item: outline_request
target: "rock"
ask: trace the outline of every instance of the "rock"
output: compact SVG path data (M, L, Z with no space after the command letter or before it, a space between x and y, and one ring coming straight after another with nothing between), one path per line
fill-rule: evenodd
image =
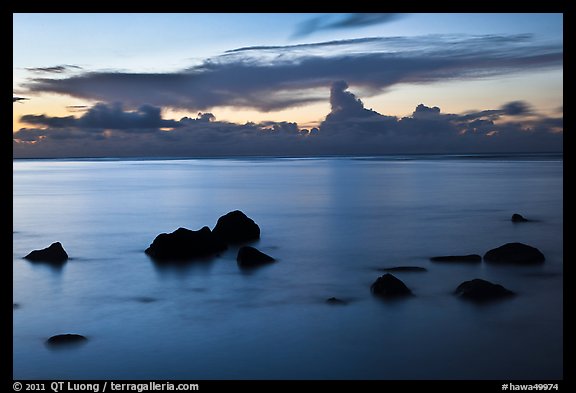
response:
M473 279L473 280L462 282L456 289L454 293L457 296L469 300L479 302L496 300L512 296L515 294L511 291L498 284L494 284L488 281L481 279Z
M521 222L526 222L530 221L521 215L516 213L512 215L511 220L511 221L516 223Z
M408 296L412 294L411 290L400 280L391 274L388 273L378 278L371 286L371 291L375 294L379 296L386 297L395 297Z
M34 262L62 263L66 262L68 259L68 255L60 242L53 243L47 248L39 250L34 250L23 258Z
M52 346L67 346L77 344L81 344L86 342L87 338L81 335L77 334L59 334L61 335L56 335L49 338L46 342L47 345Z
M226 244L222 242L220 238L214 235L212 231L206 226L197 231L193 231L182 227L169 234L163 233L157 236L149 247L144 252L156 260L165 261L171 260L174 261L181 261L212 256L219 253L227 248Z
M394 272L425 272L428 270L427 269L423 267L409 266L397 266L399 267L382 268L378 269L379 271Z
M326 303L333 305L346 305L347 303L347 302L341 299L339 299L335 297L332 297L328 299L327 298Z
M434 262L461 262L474 263L478 263L482 261L482 257L480 255L474 254L470 254L468 255L445 256L441 256L431 257L430 260Z
M221 238L225 242L231 244L248 242L260 239L260 228L256 223L242 212L238 210L234 210L219 218L216 225L213 230L213 233Z
M541 251L534 247L529 246L522 243L516 243L508 243L494 249L492 249L485 253L484 258L485 262L498 263L505 263L525 265L526 264L536 264L544 262L545 258Z
M265 254L253 247L248 246L244 246L239 249L237 256L237 262L240 267L254 267L270 263L276 260L270 256Z

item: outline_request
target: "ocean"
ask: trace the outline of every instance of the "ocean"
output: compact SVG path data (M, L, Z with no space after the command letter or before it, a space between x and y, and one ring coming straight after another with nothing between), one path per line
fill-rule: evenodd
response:
M13 160L13 379L168 379L201 380L205 379L440 380L481 379L528 380L561 379L563 375L563 155L499 155L282 158L179 159ZM195 230L214 226L220 216L239 209L261 226L261 239L251 245L276 258L277 262L246 272L236 264L237 245L212 259L180 264L164 264L153 261L143 252L158 234L184 227ZM430 262L432 255L482 254L507 242L521 242L539 248L547 258L542 265L524 266ZM452 295L459 283L479 277L502 285L518 294L512 298L488 304L471 303ZM424 272L393 272L414 292L412 297L387 302L373 295L369 288L386 267L417 266L428 269ZM24 255L59 240L71 258L62 266L28 262ZM49 336L66 333L82 334L89 339L83 346L56 350L44 345ZM509 217L518 212L532 221L514 224ZM326 303L331 296L347 301L344 306Z

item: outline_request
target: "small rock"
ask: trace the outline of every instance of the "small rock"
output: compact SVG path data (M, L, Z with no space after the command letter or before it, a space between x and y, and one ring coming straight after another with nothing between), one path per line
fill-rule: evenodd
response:
M38 250L34 250L23 258L34 262L62 263L66 262L68 259L68 255L60 242L55 242L48 247L44 249Z
M85 343L87 340L87 338L81 335L77 334L59 334L61 335L56 335L49 338L46 342L47 345L54 346L66 346Z
M494 284L488 281L481 279L473 279L473 280L462 282L456 289L454 293L457 296L466 299L478 302L496 300L512 296L515 294L511 291L498 284Z
M517 223L522 222L526 222L530 221L521 215L516 213L512 215L511 220L511 221Z
M237 262L240 267L254 267L274 262L275 259L268 255L263 253L255 248L250 246L244 246L239 249L237 256Z
M428 270L427 269L423 267L411 266L397 266L399 267L382 268L378 269L379 271L392 272L425 272Z
M326 303L333 305L346 305L347 303L347 302L341 299L339 299L335 297L332 297L328 299L327 298Z
M517 243L508 243L494 249L492 249L485 253L484 260L491 263L506 263L523 265L528 264L536 264L544 262L545 258L541 251L534 247L529 246L525 244L515 242Z
M378 278L371 286L371 291L375 294L379 296L386 297L395 297L408 296L412 294L411 290L400 280L391 274L388 273Z
M480 255L474 254L470 254L468 255L443 256L441 256L431 257L430 260L434 262L461 262L474 263L478 263L482 261L482 257Z
M216 225L213 230L213 233L221 238L225 243L234 244L248 242L260 239L260 228L256 223L242 212L238 210L234 210L219 218Z

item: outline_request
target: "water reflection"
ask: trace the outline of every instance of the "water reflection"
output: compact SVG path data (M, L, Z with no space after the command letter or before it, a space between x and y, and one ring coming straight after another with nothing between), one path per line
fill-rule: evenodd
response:
M62 273L66 265L66 262L56 263L50 262L46 262L34 261L26 260L30 265L39 270L45 270L58 274Z
M159 276L163 278L172 277L183 279L188 276L199 273L205 274L211 271L214 263L218 258L217 256L202 258L197 258L186 260L164 260L160 261L148 256L148 257Z

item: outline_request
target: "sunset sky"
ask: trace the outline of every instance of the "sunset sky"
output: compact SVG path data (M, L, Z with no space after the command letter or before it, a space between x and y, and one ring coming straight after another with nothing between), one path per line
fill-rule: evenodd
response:
M13 157L191 156L435 153L562 151L563 117L563 14L97 14L54 14L13 14Z

